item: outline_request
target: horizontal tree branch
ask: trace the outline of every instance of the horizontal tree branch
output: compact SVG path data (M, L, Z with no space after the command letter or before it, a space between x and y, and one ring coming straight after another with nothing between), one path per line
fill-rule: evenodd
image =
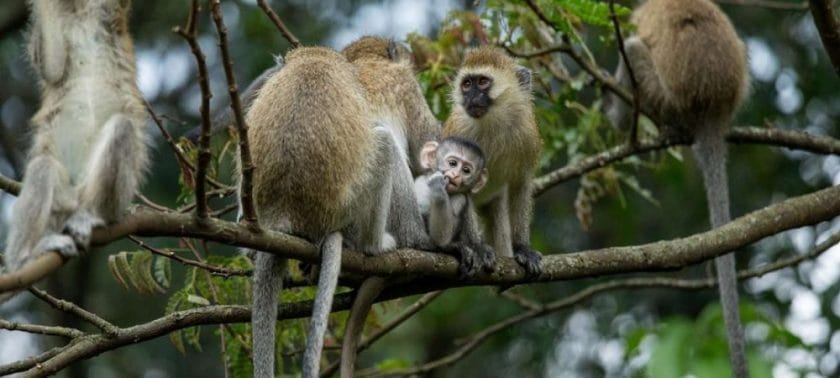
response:
M141 325L120 329L114 336L100 335L92 335L84 336L63 349L51 359L39 359L37 367L35 361L21 369L19 362L11 364L19 368L15 370L9 371L9 365L0 366L0 372L10 373L32 368L31 373L42 375L53 373L76 361L94 356L106 351L165 335L178 330L194 326L246 322L250 321L250 308L246 306L227 305L223 306L210 306L173 313ZM615 289L659 287L668 287L682 289L700 289L714 286L713 279L695 280L679 280L655 277L622 279L592 286L574 295L542 306L515 316L493 326L472 338L477 339L482 334L487 333L486 338L502 329L534 317L562 309L604 291ZM840 234L836 234L818 245L808 254L796 256L750 270L739 273L739 278L743 279L760 276L769 272L792 266L807 259L815 258L840 240ZM438 289L434 285L420 284L401 287L392 287L385 290L376 301L379 302L414 294L431 292ZM311 314L312 300L283 304L279 308L278 319L306 318ZM356 293L349 292L337 295L334 300L332 311L348 310ZM429 299L431 294L427 294L424 298Z
M82 337L85 333L76 329L63 327L49 326L34 324L27 324L10 321L4 319L0 319L0 329L4 329L10 331L19 331L37 334L57 336L71 338Z
M367 257L353 250L345 250L342 257L342 271L383 276L428 276L443 279L441 283L451 287L469 285L504 285L573 279L608 274L676 269L703 261L734 250L776 233L832 219L840 214L840 185L783 201L745 215L718 228L687 237L635 246L619 247L546 256L544 273L533 280L526 279L522 268L510 258L500 258L497 271L491 274L481 274L469 280L457 280L457 259L444 254L404 249L378 256ZM241 225L213 218L199 223L188 215L141 210L117 224L94 231L92 241L94 246L106 244L129 235L189 237L259 250L291 258L315 263L319 262L319 254L312 244L300 238L270 230L256 233ZM33 282L41 277L29 276L33 272L43 273L57 269L63 263L57 253L49 252L16 272L0 275L0 293L23 287L19 285Z

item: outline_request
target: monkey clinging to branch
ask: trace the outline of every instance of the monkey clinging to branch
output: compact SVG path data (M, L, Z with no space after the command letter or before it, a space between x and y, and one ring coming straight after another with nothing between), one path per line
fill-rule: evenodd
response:
M128 17L130 2L125 0L99 0L79 1L31 0L32 27L29 39L29 54L38 74L42 95L41 107L31 120L34 131L34 143L31 149L20 195L14 206L10 233L7 240L5 262L10 270L17 269L40 253L54 250L68 257L88 249L92 229L117 220L130 203L142 180L147 163L147 146L145 133L146 113L141 95L135 83L135 67L132 42L128 33Z
M620 62L616 77L625 87L631 84L630 69L637 79L641 110L665 128L661 130L665 135L694 137L693 151L704 179L712 227L719 227L730 220L729 198L726 165L727 155L725 133L736 111L745 99L749 85L745 47L737 35L729 19L714 3L708 0L648 0L633 13L632 19L638 26L637 34L624 42L628 62ZM720 294L728 336L733 375L740 378L748 376L744 347L744 340L739 317L737 285L734 255L728 254L715 259ZM607 114L614 125L621 125L627 117L629 106L610 93L608 100Z

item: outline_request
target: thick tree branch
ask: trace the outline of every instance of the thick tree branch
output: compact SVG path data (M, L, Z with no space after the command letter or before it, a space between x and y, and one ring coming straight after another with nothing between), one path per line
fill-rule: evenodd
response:
M141 325L119 329L114 336L100 335L88 335L74 340L71 344L48 357L31 358L28 365L18 362L0 367L0 371L9 373L31 368L30 375L45 375L53 373L79 360L91 357L110 350L162 336L175 331L194 326L249 322L251 313L247 306L226 305L228 306L210 306L173 313ZM456 352L463 356L476 347L480 342L505 328L535 317L551 313L578 303L604 291L616 289L663 287L692 290L710 288L715 284L713 279L694 280L681 280L654 277L621 279L595 285L573 295L512 317L494 325L473 336L468 343ZM739 273L739 278L743 279L760 276L769 272L792 266L806 259L815 258L840 240L840 233L817 245L814 250L807 254L794 257ZM420 284L386 289L376 301L379 302L409 295L437 290L434 285ZM312 301L304 301L280 305L278 319L304 318L311 314ZM332 311L349 310L355 293L343 293L335 297ZM444 361L435 365L438 367L453 363ZM431 298L431 293L423 297L427 299ZM405 310L410 315L413 309Z
M424 375L434 370L454 364L474 350L492 336L517 324L539 317L554 313L578 304L601 293L613 290L619 290L653 288L659 287L686 290L700 290L715 287L716 281L712 278L692 280L687 280L658 277L646 278L635 278L619 279L592 285L581 291L569 296L510 317L494 324L468 338L460 347L450 354L430 362L411 368L378 373L374 370L366 372L357 372L357 376L367 376L384 377ZM799 255L749 270L738 271L738 278L742 280L762 276L770 272L794 266L803 261L817 257L833 246L840 242L840 232L827 240L819 244L807 254Z
M819 32L823 45L834 67L835 73L840 77L840 23L837 18L834 8L835 0L809 0L808 2L816 27Z
M342 257L342 271L371 275L390 276L394 275L435 277L441 285L452 287L471 285L504 285L573 279L610 274L644 271L670 270L701 262L740 248L766 237L787 230L830 220L840 215L840 185L801 196L792 198L745 215L719 228L682 238L635 246L617 247L546 256L544 273L535 280L526 280L523 269L511 259L501 259L497 271L492 274L482 274L470 280L462 281L457 279L457 260L453 257L443 254L404 249L384 255L368 257L351 250L345 250ZM199 224L190 217L182 214L139 211L116 225L94 231L92 245L103 245L129 235L189 237L254 249L314 263L319 262L319 254L314 246L303 239L270 230L256 233L239 224L215 219ZM0 292L18 289L34 282L43 276L32 276L33 272L49 272L61 266L61 258L51 251L15 272L0 276Z

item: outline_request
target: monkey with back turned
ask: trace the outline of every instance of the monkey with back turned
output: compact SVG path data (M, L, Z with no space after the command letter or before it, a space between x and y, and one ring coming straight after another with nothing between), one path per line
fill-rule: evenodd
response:
M711 224L714 229L731 220L726 165L728 151L724 136L735 113L745 99L749 88L749 81L745 48L726 15L710 0L648 0L634 11L632 21L638 25L637 34L624 41L628 62L620 61L616 75L618 80L628 88L631 84L627 64L631 68L638 82L641 110L662 126L661 133L672 136L689 136L694 139L693 150L704 180ZM728 254L714 259L728 337L733 376L748 377L743 334L739 317L737 283L734 254ZM630 107L611 93L607 97L607 114L613 125L621 125L626 121Z
M118 220L129 205L143 179L148 161L146 136L144 131L147 119L143 101L135 82L135 67L132 42L128 30L129 1L122 0L72 1L30 0L29 4L33 20L29 40L29 54L38 74L42 95L41 106L31 121L34 132L34 143L30 151L20 195L14 205L11 228L7 239L5 261L7 270L15 270L45 251L56 251L65 256L73 256L88 249L92 229Z

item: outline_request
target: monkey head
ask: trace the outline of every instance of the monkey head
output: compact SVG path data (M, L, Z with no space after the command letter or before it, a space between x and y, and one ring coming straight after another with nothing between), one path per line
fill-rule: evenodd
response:
M522 97L518 95L512 95L511 90L518 94L523 94L529 99L531 88L531 75L530 70L515 63L512 58L497 48L493 47L481 47L467 52L461 69L455 80L457 89L452 92L454 105L462 107L469 116L477 119L481 118L495 108L504 109L513 104L508 104L509 100L517 101Z
M423 147L421 153L421 164L424 169L442 173L447 180L446 191L451 194L470 193L477 193L484 187L488 178L488 172L485 166L485 158L481 149L477 144L469 140L457 137L449 137L439 143L434 141L427 142Z

